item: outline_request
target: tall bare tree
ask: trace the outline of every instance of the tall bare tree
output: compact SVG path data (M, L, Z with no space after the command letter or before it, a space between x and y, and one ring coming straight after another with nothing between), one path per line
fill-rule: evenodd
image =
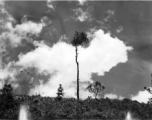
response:
M75 61L76 59L77 70L77 98L79 101L79 69L78 54L78 46L80 46L84 47L84 43L85 44L89 43L89 41L87 37L87 34L83 32L78 32L76 31L72 41L71 40L71 44L75 47L76 57Z

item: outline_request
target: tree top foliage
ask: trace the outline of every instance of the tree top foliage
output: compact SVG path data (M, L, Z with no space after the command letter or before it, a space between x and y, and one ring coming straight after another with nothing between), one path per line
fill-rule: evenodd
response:
M100 82L97 81L91 84L86 88L89 92L94 93L95 97L96 98L99 94L103 96L104 94L104 92L105 86L100 83Z
M105 85L104 87L100 82L96 81L95 82L89 85L86 89L87 89L91 91L93 90L91 89L97 89L99 91L100 90L104 90L105 89Z
M11 95L12 93L13 88L12 88L11 84L6 84L5 82L3 89L1 90L3 95Z
M74 35L73 40L71 42L72 45L76 47L79 46L83 46L84 42L85 44L89 43L89 39L87 38L87 34L83 32L78 32L76 31Z

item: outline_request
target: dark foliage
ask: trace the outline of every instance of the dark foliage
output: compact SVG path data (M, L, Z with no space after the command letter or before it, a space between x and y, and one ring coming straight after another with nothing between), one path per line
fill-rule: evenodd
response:
M76 101L78 100L71 98L67 99L63 97L61 101L59 101L55 98L46 97L34 96L14 96L9 103L11 103L12 107L8 107L6 103L8 102L3 101L3 99L2 94L0 97L0 118L11 119L16 119L18 118L18 114L19 108L22 103L26 102L29 107L29 113L30 113L33 120L42 120L63 119L102 119L107 120L111 119L112 120L121 119L125 119L127 112L129 111L131 112L133 117L136 118L143 120L146 119L152 119L152 105L136 102L138 101L133 101L129 99L118 100L116 99L112 100L107 98L105 99L101 99L95 100L97 99L89 99Z
M86 88L89 92L94 93L95 97L95 100L99 94L101 98L103 95L104 97L104 92L105 86L104 86L99 82L97 81L91 84Z
M2 90L1 89L0 102L0 119L18 119L18 117L20 105L26 103L29 107L29 111L30 115L32 118L32 120L42 120L63 119L104 119L109 120L109 119L113 120L120 119L125 119L125 117L128 111L130 111L135 119L136 118L143 120L145 119L152 119L152 105L150 104L138 103L140 102L130 100L126 98L122 100L118 100L116 99L112 100L107 98L105 99L95 99L77 100L72 98L66 99L68 98L63 98L59 102L58 98L42 97L40 95L34 96L28 96L24 95L20 96L13 96L12 93L12 88L10 84L5 84Z
M72 41L71 42L72 45L76 47L77 46L83 46L85 44L89 43L89 39L87 38L87 34L83 32L78 32L76 31Z
M0 90L1 91L0 100L0 110L1 108L0 113L0 118L2 116L4 118L13 118L18 117L14 115L16 114L11 114L13 111L15 113L16 112L18 108L17 107L17 101L15 101L13 96L12 93L12 89L13 91L11 84L9 84L5 83L3 89Z

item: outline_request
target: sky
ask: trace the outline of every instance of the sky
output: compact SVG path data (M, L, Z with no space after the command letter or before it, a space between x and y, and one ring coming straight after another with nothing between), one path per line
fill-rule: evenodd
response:
M78 59L80 67L80 98L83 99L93 95L85 89L87 86L95 81L99 81L106 87L105 92L105 97L108 97L112 99L119 99L128 98L142 102L147 102L149 97L152 96L146 91L144 91L144 86L150 87L151 83L152 63L152 37L151 33L152 27L152 1L89 1L85 0L69 1L56 1L52 0L44 1L1 1L0 2L0 87L2 88L5 82L8 78L13 87L15 94L22 94L37 95L55 97L57 92L57 89L61 83L64 89L64 97L72 97L76 98L76 77L75 48L71 44L75 31L84 32L87 34L89 40L89 44L86 48L80 47L78 49L79 54Z

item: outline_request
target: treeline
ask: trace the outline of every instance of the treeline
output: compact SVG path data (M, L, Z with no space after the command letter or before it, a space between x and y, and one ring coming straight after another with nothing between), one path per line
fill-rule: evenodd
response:
M33 120L42 120L63 119L102 119L107 120L111 119L112 120L125 119L126 116L128 111L130 111L133 117L133 118L137 118L142 120L147 119L152 119L152 105L148 104L140 103L139 102L128 99L119 100L115 99L112 100L107 98L105 99L91 99L89 98L85 100L79 100L72 98L63 98L62 100L58 100L58 98L54 98L37 96L29 96L25 95L21 96L13 96L11 93L11 86L7 85L2 89L4 89L1 94L0 97L0 119L18 119L20 105L25 104L29 107L28 108L29 114L32 119Z

